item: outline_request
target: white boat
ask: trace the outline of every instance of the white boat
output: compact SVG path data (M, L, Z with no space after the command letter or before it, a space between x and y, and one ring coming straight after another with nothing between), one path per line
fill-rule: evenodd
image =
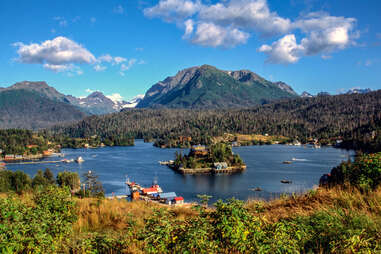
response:
M84 162L84 160L80 155L76 160L75 158L75 162L80 163Z

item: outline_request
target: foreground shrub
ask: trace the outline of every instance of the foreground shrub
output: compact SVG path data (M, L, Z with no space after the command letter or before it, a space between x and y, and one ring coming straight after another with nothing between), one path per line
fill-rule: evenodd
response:
M34 204L28 205L22 202L18 196L12 196L5 198L0 198L0 248L1 252L10 253L26 253L30 252L39 253L52 253L57 252L72 230L72 224L77 218L75 208L75 203L71 200L69 190L63 189L53 186L49 186L35 194L33 198Z
M335 210L337 211L321 212L317 212L311 216L301 217L294 221L302 231L300 239L304 252L319 253L381 253L380 229L375 222L365 215L357 214L349 212L344 212L344 210Z
M368 191L376 189L381 183L381 151L380 153L368 154L361 155L356 158L355 162L344 162L342 163L331 171L331 185L348 183L352 186L356 187L364 191Z

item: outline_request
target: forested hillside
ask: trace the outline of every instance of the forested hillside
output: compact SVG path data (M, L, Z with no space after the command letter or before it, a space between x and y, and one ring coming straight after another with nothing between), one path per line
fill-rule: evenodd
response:
M87 116L76 107L67 103L52 99L51 99L36 92L23 89L16 89L14 90L7 90L0 92L0 128L4 129L9 128L19 128L36 129L45 128L60 123L77 121Z
M365 94L360 94L329 96L321 96L310 98L301 98L244 109L205 110L169 109L140 109L130 110L103 116L93 116L72 125L53 128L56 133L62 133L77 137L85 137L97 134L103 136L128 134L138 138L157 138L166 139L181 136L191 136L196 143L210 136L219 136L226 132L247 134L254 133L267 133L271 135L280 135L302 139L310 137L325 139L333 137L341 137L347 140L368 143L376 142L380 143L381 119L381 90Z

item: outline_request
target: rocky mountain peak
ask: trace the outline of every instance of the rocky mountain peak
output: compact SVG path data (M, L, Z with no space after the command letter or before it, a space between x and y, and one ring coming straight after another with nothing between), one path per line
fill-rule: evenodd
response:
M310 98L314 96L309 93L305 91L301 94L302 99L303 98Z
M282 88L282 90L294 95L298 95L297 94L291 87L292 86L290 86L284 82L280 81L273 83L278 86L281 90Z

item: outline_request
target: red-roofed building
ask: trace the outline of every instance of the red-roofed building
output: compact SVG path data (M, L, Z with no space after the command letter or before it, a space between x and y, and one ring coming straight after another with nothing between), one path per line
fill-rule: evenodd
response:
M146 188L142 189L142 193L146 195L151 194L158 193L158 188L156 187L152 187L150 188Z
M175 204L183 204L184 202L184 198L180 196L181 197L175 197L174 200Z

